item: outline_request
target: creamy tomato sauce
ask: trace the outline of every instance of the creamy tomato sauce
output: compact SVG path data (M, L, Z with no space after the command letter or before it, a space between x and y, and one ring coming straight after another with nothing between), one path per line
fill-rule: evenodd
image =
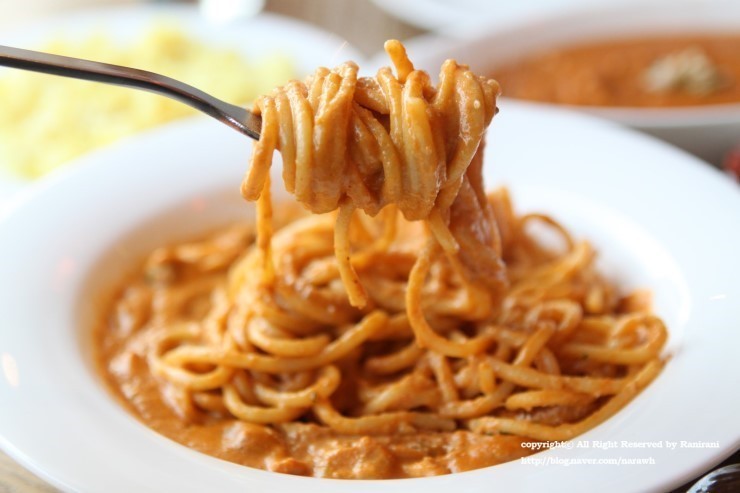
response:
M501 83L504 96L537 101L577 105L600 106L666 107L717 104L740 102L740 35L718 35L714 36L678 36L617 40L565 47L518 60L510 64L492 68L489 73Z
M188 293L180 292L174 280L169 300L162 296L161 282L167 282L169 273L158 272L145 264L123 285L108 307L104 321L96 333L100 372L111 390L131 413L143 423L165 436L195 450L235 463L276 472L307 476L356 479L378 479L429 476L464 471L502 463L530 454L530 450L522 446L524 438L508 435L483 435L462 430L451 432L413 432L408 434L364 436L342 435L311 421L309 415L301 421L272 426L264 426L243 422L218 412L207 413L194 408L182 416L183 406L174 390L152 375L147 362L147 347L157 332L157 321L151 319L154 306L161 312L169 303L192 320L200 320L209 308L209 294L213 287L225 281L227 270L253 237L248 233L240 233L241 242L232 242L229 248L234 254L223 266L207 273L183 270L178 273L178 280L202 281L202 293L191 292L201 282L188 284ZM187 297L187 306L178 305ZM160 283L159 294L153 287Z

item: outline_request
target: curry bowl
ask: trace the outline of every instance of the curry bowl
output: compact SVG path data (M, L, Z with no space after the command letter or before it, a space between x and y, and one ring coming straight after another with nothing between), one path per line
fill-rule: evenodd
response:
M616 6L594 6L563 15L553 15L530 21L523 21L511 27L486 30L482 28L468 33L464 41L449 41L427 37L408 43L411 56L417 66L435 73L441 62L449 58L464 60L476 71L496 77L499 68L519 61L573 47L650 38L698 36L734 36L737 43L737 34L740 30L740 3L723 0L711 0L707 2L632 2ZM714 164L719 164L727 152L740 143L740 95L736 103L667 107L610 106L607 102L599 105L574 105L546 102L532 102L537 105L566 107L608 119L648 133L680 147ZM545 76L529 82L545 86L551 83ZM503 96L516 92L503 83ZM618 84L618 80L604 78L603 85ZM565 70L559 84L569 84L567 75ZM616 52L608 56L621 57L622 53ZM740 80L734 80L735 87L740 87ZM578 73L571 78L576 85Z

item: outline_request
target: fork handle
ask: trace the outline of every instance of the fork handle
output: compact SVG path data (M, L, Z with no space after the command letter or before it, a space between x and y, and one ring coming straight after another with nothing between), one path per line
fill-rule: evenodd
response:
M0 65L20 69L73 78L134 88L153 92L180 101L225 123L254 139L259 139L261 127L261 118L238 106L227 103L187 84L163 75L133 68L0 45Z

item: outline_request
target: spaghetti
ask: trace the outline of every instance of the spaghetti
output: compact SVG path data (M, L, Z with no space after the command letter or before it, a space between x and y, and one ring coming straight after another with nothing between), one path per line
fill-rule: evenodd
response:
M163 403L187 425L163 428L170 437L235 462L293 474L355 478L405 477L447 473L495 464L527 454L521 440L567 440L595 427L623 407L658 374L667 331L661 320L648 312L644 295L621 296L594 268L595 252L588 243L574 239L556 220L541 214L517 215L505 188L486 195L482 175L483 134L496 112L497 84L450 60L444 63L437 87L408 60L400 43L385 44L397 72L382 68L374 78L358 78L356 66L349 62L333 70L320 69L304 83L292 82L257 100L255 108L263 117L263 128L242 187L244 197L257 202L256 235L241 227L202 241L156 250L148 260L142 275L120 296L111 329L102 332L103 357L110 379L142 419L154 427L161 412L152 402ZM273 217L269 171L274 150L282 152L284 185L309 212L285 221ZM533 222L550 229L563 240L560 249L543 245L529 227ZM273 445L244 446L252 435ZM216 429L213 448L205 438L208 429ZM234 452L234 433L242 445Z

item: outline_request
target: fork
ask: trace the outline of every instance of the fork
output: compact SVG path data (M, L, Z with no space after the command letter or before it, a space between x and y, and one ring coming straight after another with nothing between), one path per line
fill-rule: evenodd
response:
M61 76L105 83L150 91L173 99L188 105L210 116L252 138L258 141L261 130L261 117L239 106L228 103L185 83L160 74L133 68L5 46L0 45L0 66L4 66Z

